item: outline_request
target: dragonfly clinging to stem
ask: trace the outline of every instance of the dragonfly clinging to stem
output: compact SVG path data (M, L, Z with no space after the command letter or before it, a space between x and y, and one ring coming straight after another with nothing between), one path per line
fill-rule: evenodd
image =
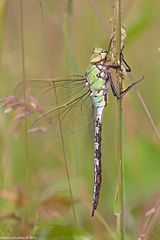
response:
M46 106L49 102L49 110L42 112L38 118L34 122L31 129L29 131L33 133L41 131L48 134L60 135L59 125L63 133L64 134L68 134L77 130L85 125L94 118L95 120L94 154L94 185L92 209L91 215L93 216L98 205L102 179L101 166L101 141L102 125L103 113L108 101L109 86L110 86L113 94L117 99L121 98L136 84L141 80L137 81L133 83L119 94L116 89L112 77L111 69L119 69L122 67L109 61L110 44L108 50L97 48L93 49L91 56L89 65L84 76L78 75L68 77L64 79L30 80L24 81L17 85L17 89L22 88L29 92L34 90L39 91L38 97L38 101L43 101L44 96L51 94L51 99L48 99ZM131 71L124 59L123 54L121 54L122 58L122 62L126 67L126 71ZM58 105L52 106L52 103L57 101L58 98ZM69 95L64 95L64 100L62 92L64 91ZM28 93L24 96L30 96ZM29 98L30 103L31 105L31 98Z

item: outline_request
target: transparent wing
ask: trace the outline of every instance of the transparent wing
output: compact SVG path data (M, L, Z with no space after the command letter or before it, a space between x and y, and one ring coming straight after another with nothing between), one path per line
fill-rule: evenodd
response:
M16 87L14 91L15 95L20 97L24 97L25 94L26 99L31 95L35 97L38 101L44 107L49 109L62 104L71 99L80 92L87 88L86 87L85 84L86 80L83 76L75 75L74 76L70 76L66 78L45 79L36 79L24 81L19 83Z
M74 99L56 108L53 108L41 115L36 119L32 125L31 129L28 131L31 133L36 133L43 132L48 135L47 136L51 137L60 136L61 134L66 135L72 134L73 132L77 131L81 128L88 124L90 122L91 122L94 116L94 112L90 99L89 94L87 91L85 94Z
M60 136L61 134L66 135L70 134L78 130L84 126L91 122L94 116L94 112L92 104L90 98L88 89L85 84L86 80L84 77L78 76L73 76L66 79L61 79L35 80L31 80L25 81L17 85L15 92L19 97L25 97L25 99L29 104L33 106L35 105L39 111L37 111L38 113L34 115L34 120L29 132L35 134L43 132L43 133L50 137Z

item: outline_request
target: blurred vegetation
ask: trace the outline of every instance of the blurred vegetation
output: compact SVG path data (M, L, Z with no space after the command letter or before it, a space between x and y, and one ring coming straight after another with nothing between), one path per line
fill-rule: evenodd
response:
M69 171L69 178L71 183L73 198L71 198L68 188L68 182L61 139L48 139L42 135L37 138L28 137L28 148L26 154L24 127L16 137L12 131L14 126L13 117L8 117L1 110L0 115L0 230L0 236L35 236L39 239L83 240L92 239L103 239L110 240L115 239L115 217L113 213L113 209L118 168L116 148L116 102L110 93L109 105L106 109L103 124L102 152L103 172L103 181L98 212L94 218L90 218L93 186L93 140L88 126L74 134L64 138L65 149ZM107 48L111 30L111 25L109 21L113 13L113 1L106 0L98 1L62 0L64 1L44 0L40 8L40 1L23 1L24 54L26 78L39 78L43 79L51 77L51 72L55 77L71 74L83 74L87 66L90 53L94 47L100 47ZM160 203L160 190L159 186L160 180L160 141L157 137L135 92L131 91L124 99L124 142L125 178L125 198L127 231L126 240L139 239L159 240L160 236L160 219L159 215ZM150 1L146 0L123 1L122 17L127 29L128 37L124 51L125 57L131 68L134 81L144 76L144 81L138 86L145 101L158 128L160 128L159 93L160 84L159 80L160 72L160 35L159 26L160 18L159 11L160 5L159 0ZM0 79L1 83L0 94L1 98L12 94L17 83L23 80L22 66L20 1L9 1L1 0L0 5L0 48L1 58ZM47 37L48 52L45 45L45 33ZM76 216L73 215L73 206L75 210ZM106 24L107 32L103 29ZM42 16L42 11L44 15L44 23Z

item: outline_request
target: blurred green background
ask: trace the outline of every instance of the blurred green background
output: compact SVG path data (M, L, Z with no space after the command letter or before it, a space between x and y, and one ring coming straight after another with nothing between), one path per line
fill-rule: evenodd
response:
M69 172L69 181L67 175L67 171L64 160L65 158L61 139L49 139L43 136L25 139L24 126L16 138L12 133L14 122L12 116L7 116L1 111L0 118L0 236L23 236L36 234L39 239L104 239L108 240L115 239L115 218L113 211L118 168L116 140L116 101L110 93L109 104L105 111L103 126L102 148L103 182L98 210L99 214L92 218L90 218L93 187L93 140L88 126L64 139L65 150ZM22 40L24 40L24 58L26 78L39 78L43 79L71 74L84 74L89 61L90 53L94 47L107 48L110 36L112 25L109 21L113 14L114 1L106 0L97 1L91 0L84 1L76 0L44 0L40 8L40 1L10 1L0 0L0 51L1 55L0 72L1 87L0 92L1 97L11 95L17 83L23 80L22 61ZM124 142L123 146L125 166L125 203L127 232L126 239L137 239L145 233L146 237L141 239L160 240L160 221L159 217L160 199L160 140L156 135L153 128L135 91L133 89L124 99ZM144 74L144 79L138 87L157 127L160 127L159 91L160 87L159 77L160 73L160 33L159 29L160 17L159 11L160 7L159 0L122 1L122 19L127 31L127 39L124 51L125 57L132 70L133 79L138 81ZM70 196L68 188L68 180L71 184L73 200ZM23 25L24 38L21 37L21 29ZM47 37L47 49L45 45L45 33ZM76 220L73 214L73 207L76 214ZM21 15L23 9L23 21ZM152 210L149 215L148 210Z

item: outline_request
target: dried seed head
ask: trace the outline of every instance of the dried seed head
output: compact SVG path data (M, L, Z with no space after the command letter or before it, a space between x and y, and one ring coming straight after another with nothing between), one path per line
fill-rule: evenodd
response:
M13 95L4 97L4 98L0 100L0 107L4 109L4 113L7 114L13 113L12 114L12 118L14 122L14 127L13 132L14 136L17 136L20 129L21 124L23 120L27 117L31 116L36 112L41 114L45 112L45 110L43 106L40 103L37 98L34 97L32 97L31 92L26 94L25 99L22 97L18 97Z
M42 132L46 132L47 130L47 128L43 126L39 127L36 127L28 129L28 133L33 133Z

